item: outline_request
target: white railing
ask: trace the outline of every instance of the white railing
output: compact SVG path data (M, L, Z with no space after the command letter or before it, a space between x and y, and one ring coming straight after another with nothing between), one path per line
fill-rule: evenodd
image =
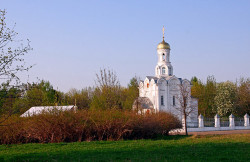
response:
M198 127L196 128L187 128L188 132L208 131L212 131L227 130L237 130L250 129L249 120L249 115L247 114L244 115L244 125L243 124L243 119L237 118L236 117L236 122L234 116L232 113L229 117L229 121L228 119L229 124L224 124L228 121L223 121L222 120L223 124L221 124L221 120L219 115L217 114L214 116L214 122L212 121L213 119L210 119L210 127L206 127L207 124L204 124L204 122L209 121L209 120L204 120L204 117L201 115L199 115L198 120ZM225 125L229 125L230 126L225 126ZM211 125L212 122L212 127Z

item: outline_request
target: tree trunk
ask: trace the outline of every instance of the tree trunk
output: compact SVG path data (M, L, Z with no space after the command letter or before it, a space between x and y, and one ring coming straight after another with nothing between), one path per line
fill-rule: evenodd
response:
M187 128L186 115L185 113L184 115L184 123L185 131L185 135L188 135Z

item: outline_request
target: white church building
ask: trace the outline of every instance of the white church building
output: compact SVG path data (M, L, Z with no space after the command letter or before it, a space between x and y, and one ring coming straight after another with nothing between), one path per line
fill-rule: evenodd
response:
M158 44L157 49L157 54L158 60L155 69L155 76L147 76L144 81L140 81L139 86L139 98L134 102L133 107L134 111L136 108L140 113L157 112L162 111L169 112L177 116L181 120L183 121L183 113L180 111L182 102L180 98L182 94L181 87L186 87L187 93L187 109L192 109L192 111L187 117L187 124L190 126L197 124L198 110L198 99L191 97L191 83L189 80L180 78L175 76L173 72L173 67L170 61L170 46L164 39L164 27L163 29L163 40Z

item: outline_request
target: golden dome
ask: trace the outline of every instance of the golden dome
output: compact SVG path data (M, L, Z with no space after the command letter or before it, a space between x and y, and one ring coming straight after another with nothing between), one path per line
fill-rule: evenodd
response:
M162 42L158 44L157 49L170 49L170 45L166 42L165 43L164 38Z

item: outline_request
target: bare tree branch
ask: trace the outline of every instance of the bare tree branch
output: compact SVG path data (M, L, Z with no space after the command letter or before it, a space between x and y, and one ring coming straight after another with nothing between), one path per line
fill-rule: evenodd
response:
M185 131L186 135L188 135L187 130L187 117L191 115L190 114L194 112L195 111L195 107L192 107L191 102L191 88L190 84L188 84L182 83L178 85L179 87L179 95L176 96L176 97L179 102L179 106L176 107L176 108L184 117L184 123Z
M8 80L19 80L17 73L20 72L24 71L28 71L32 66L25 66L25 62L23 56L33 49L30 46L30 42L31 41L27 40L27 44L25 46L21 43L19 46L14 42L24 42L21 40L16 40L18 33L14 31L15 26L11 29L7 27L5 20L6 11L4 10L0 10L0 77L3 78L8 78ZM11 46L15 47L14 50Z
M18 76L18 73L24 71L28 71L33 66L26 66L25 61L23 57L32 49L30 45L30 42L27 38L27 43L24 43L27 45L24 45L22 40L17 40L18 33L14 31L15 27L15 25L11 28L7 27L6 20L6 11L4 10L0 10L0 79L5 81L5 82L7 86L12 81L16 81L16 84L19 84L20 80ZM0 109L0 123L4 123L13 113L12 106L8 108L1 106ZM2 95L0 99L4 98Z

